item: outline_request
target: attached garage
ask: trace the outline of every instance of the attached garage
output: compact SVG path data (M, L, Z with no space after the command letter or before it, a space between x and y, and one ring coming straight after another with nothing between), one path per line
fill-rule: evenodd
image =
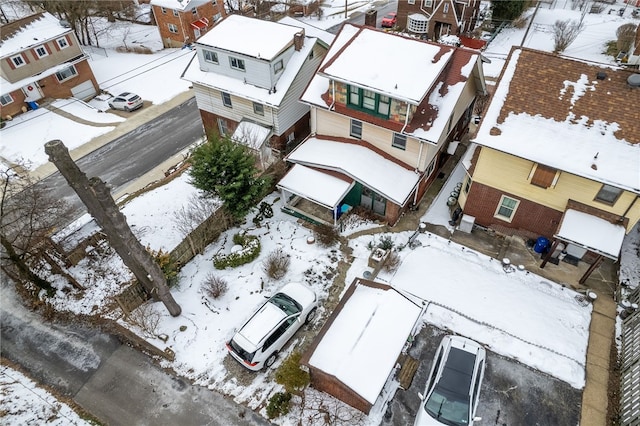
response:
M91 80L88 80L76 86L71 88L71 90L73 97L83 100L89 100L96 96L97 92Z

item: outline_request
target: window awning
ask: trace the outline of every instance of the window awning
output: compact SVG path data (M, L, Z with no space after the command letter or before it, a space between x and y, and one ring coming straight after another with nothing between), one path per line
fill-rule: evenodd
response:
M625 233L625 226L613 224L608 221L590 214L571 209L567 209L564 214L557 233L554 237L564 241L578 246L614 260L618 259Z
M209 23L208 19L206 18L202 18L198 20L191 23L191 26L197 29L202 30L207 28Z
M334 210L344 198L354 185L354 180L346 181L330 175L296 163L291 169L280 181L277 186L282 189L309 200L330 210Z

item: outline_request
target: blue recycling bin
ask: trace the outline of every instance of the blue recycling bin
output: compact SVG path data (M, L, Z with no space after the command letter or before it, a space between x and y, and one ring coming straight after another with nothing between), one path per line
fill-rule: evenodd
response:
M536 253L543 253L547 251L550 245L550 241L546 238L541 236L537 239L536 243L533 248Z

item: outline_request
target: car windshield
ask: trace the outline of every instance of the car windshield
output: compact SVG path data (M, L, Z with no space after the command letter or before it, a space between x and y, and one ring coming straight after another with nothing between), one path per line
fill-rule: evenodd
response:
M295 300L283 293L276 293L270 300L270 302L285 312L287 316L295 314L301 312L302 308Z
M466 398L462 398L445 390L440 387L436 387L424 406L425 411L433 418L444 424L454 426L464 426L468 425L469 419L469 406Z

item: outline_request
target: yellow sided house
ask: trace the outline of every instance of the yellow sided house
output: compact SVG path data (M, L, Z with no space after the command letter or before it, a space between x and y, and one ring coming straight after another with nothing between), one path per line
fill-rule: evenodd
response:
M463 160L467 173L459 199L464 214L472 217L476 223L503 233L531 237L545 237L554 243L542 266L553 252L592 263L589 274L604 256L617 261L624 236L633 228L640 218L640 77L638 71L580 61L530 49L515 47L510 53L491 101L473 140L474 144Z

